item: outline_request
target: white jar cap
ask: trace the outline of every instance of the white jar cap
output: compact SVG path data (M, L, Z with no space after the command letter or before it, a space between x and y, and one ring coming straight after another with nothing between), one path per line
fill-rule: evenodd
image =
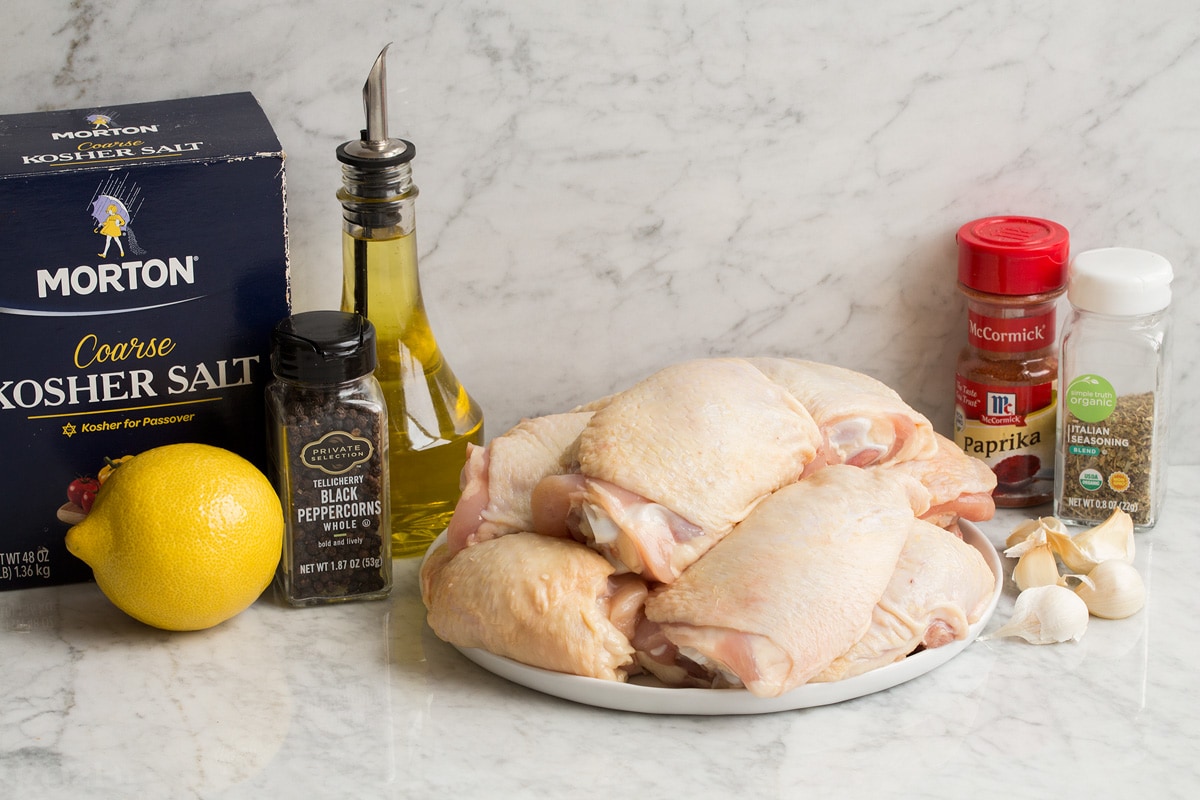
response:
M1164 257L1152 252L1133 248L1114 247L1083 251L1072 258L1068 273L1068 299L1073 306L1084 311L1117 316L1132 316L1153 313L1166 308L1170 304L1173 273L1171 265Z

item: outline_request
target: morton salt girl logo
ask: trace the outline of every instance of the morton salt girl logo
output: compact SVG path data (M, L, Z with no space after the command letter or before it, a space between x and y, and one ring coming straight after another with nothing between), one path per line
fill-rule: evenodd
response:
M131 226L134 215L141 205L140 190L133 184L127 188L125 179L111 178L99 186L91 199L90 208L91 218L95 224L92 231L103 237L103 248L97 255L108 258L110 247L115 244L120 256L124 257L126 253L122 240L123 235L128 240L130 252L135 255L144 255L146 251L139 246Z
M113 119L113 115L101 112L88 115L85 119L88 122L92 124L94 128L107 128L112 120Z

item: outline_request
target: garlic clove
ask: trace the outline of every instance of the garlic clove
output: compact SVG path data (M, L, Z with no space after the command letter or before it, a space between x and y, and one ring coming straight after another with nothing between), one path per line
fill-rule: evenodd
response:
M1068 588L1058 585L1049 585L1027 589L1018 594L1011 619L991 634L984 636L980 640L1011 637L1019 637L1033 644L1048 644L1080 639L1086 631L1089 617L1088 607L1080 596Z
M1033 587L1053 585L1063 583L1054 553L1047 543L1027 549L1021 554L1011 576L1020 591Z
M1017 526L1007 539L1004 556L1019 559L1013 571L1013 579L1020 591L1037 586L1063 584L1051 538L1062 531L1062 524L1056 517L1047 517L1026 521Z
M1122 619L1133 615L1144 607L1146 598L1145 585L1140 573L1132 564L1115 558L1098 564L1073 591L1084 601L1091 614L1105 619Z
M1132 564L1135 554L1134 528L1131 515L1119 509L1115 509L1108 519L1073 536L1052 532L1048 534L1051 545L1070 571L1081 574L1088 574L1100 564L1110 560L1118 560Z

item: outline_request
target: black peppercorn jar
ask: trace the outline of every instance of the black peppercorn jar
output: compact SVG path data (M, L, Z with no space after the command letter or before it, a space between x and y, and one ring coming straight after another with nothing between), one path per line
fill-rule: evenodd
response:
M275 379L266 388L272 477L287 517L282 555L276 583L285 602L295 606L384 598L389 594L392 581L390 546L387 412L382 390L373 373L376 365L375 333L371 322L359 315L337 311L312 311L289 316L278 323L272 333L271 368Z

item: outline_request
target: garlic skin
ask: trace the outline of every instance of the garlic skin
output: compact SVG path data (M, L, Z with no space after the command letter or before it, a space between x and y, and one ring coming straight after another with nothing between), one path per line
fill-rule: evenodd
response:
M1033 542L1025 546L1034 546L1047 543L1056 535L1070 537L1063 523L1057 518L1052 516L1027 520L1016 526L1012 531L1006 541L1006 547L1011 550L1024 543ZM1007 549L1004 555L1019 556L1021 552L1009 553Z
M1051 644L1070 640L1077 641L1085 634L1089 618L1089 610L1083 599L1076 592L1056 584L1026 589L1018 595L1011 618L1005 625L988 635L980 638L984 640L1011 637L1019 637L1033 644Z
M1106 521L1072 536L1057 537L1051 533L1052 546L1067 568L1076 574L1088 574L1099 565L1110 560L1117 560L1131 564L1135 556L1134 528L1132 518L1129 514L1116 508Z
M1131 564L1119 559L1112 559L1100 563L1087 574L1087 579L1073 590L1084 602L1092 615L1108 619L1124 619L1140 611L1145 606L1146 594L1144 582L1138 570Z

